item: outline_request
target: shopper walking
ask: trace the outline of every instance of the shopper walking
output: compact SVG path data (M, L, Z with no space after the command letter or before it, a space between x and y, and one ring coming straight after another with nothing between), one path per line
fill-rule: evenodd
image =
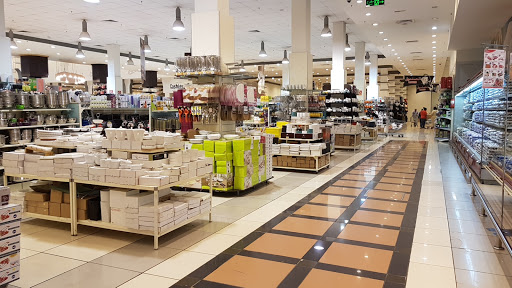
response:
M423 109L420 113L420 127L421 129L425 129L425 124L427 120L428 115L427 110L427 108L423 108Z
M417 110L416 108L412 114L412 119L414 127L417 127L418 125L418 121L420 116L418 111Z

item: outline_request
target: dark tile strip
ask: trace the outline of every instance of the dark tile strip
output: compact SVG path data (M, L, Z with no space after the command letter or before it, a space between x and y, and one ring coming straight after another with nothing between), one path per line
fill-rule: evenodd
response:
M358 246L371 248L385 250L389 251L393 251L395 250L395 246L390 246L379 244L371 243L367 242L363 242L339 238L336 238L332 240L339 243L353 245Z
M357 276L369 278L379 280L385 281L386 275L387 274L357 269L346 267L342 267L328 264L324 263L318 263L315 267L316 269L320 269L333 272L340 273Z
M295 237L307 238L309 239L320 240L322 236L307 234L294 232L288 231L278 230L272 229L272 230L268 232L271 232L275 234L290 236Z
M384 210L369 208L362 207L358 210L365 211L374 212L385 213L397 215L402 215L406 214L404 212L400 212Z
M242 250L238 255L243 256L266 260L277 262L278 262L289 264L296 265L302 260L300 259L299 259L283 256L253 251L246 250Z

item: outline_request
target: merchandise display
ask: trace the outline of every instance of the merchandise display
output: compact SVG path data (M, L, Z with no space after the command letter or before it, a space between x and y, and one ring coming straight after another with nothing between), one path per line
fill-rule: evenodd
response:
M348 124L337 124L334 126L332 131L335 136L335 149L349 149L356 150L361 148L362 142L362 136L363 130L362 126L358 123L356 125Z

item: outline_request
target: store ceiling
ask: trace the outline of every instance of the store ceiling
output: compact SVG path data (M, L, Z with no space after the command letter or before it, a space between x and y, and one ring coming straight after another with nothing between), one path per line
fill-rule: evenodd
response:
M194 1L142 0L102 1L97 5L78 0L71 1L51 0L5 0L6 27L18 34L76 44L81 28L82 19L88 19L88 29L93 40L82 45L106 50L106 44L120 44L122 52L138 54L138 38L149 34L149 43L153 50L149 57L173 60L190 50L191 42L190 16L194 9ZM427 1L393 0L380 7L365 7L364 3L359 4L354 0L349 3L339 0L313 0L312 5L312 53L315 58L332 58L332 38L320 37L324 15L330 16L330 25L336 21L347 21L350 46L354 47L354 42L365 41L369 52L383 54L387 58L379 60L379 65L392 65L405 74L405 69L397 57L401 58L413 74L433 74L432 56L436 50L438 76L442 74L448 55L448 38L455 0L435 0ZM260 41L265 41L268 56L265 60L274 61L282 59L284 49L291 50L291 0L230 0L231 13L235 21L235 32L236 60L258 61L262 59L257 56ZM82 60L76 58L74 49L22 41L18 49L13 51L14 55L32 54L47 55L50 59L82 64L105 63L105 54L86 52L87 57ZM174 20L174 11L177 6L181 7L186 30L182 32L173 31L171 27ZM330 74L330 63L315 63L315 75ZM147 68L152 70L163 69L163 64L149 62ZM413 20L412 24L399 26L396 22L402 20ZM124 66L126 70L138 71L138 64L134 66ZM348 68L353 67L353 62L347 61ZM354 49L347 54L354 57ZM435 31L431 30L434 25L439 28ZM432 39L432 33L438 37ZM405 43L412 40L418 42ZM254 30L261 32L248 32Z

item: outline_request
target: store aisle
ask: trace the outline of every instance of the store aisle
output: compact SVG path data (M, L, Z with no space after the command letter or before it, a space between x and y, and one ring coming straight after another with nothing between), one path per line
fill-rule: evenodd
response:
M415 203L419 200L426 153L426 142L410 141L392 141L358 163L315 190L256 230L216 256L201 267L177 283L174 287L271 287L336 287L342 282L351 287L404 287L407 279L407 268L413 243L415 221L418 207ZM204 252L210 248L205 245L196 248ZM158 267L147 272L154 272Z

